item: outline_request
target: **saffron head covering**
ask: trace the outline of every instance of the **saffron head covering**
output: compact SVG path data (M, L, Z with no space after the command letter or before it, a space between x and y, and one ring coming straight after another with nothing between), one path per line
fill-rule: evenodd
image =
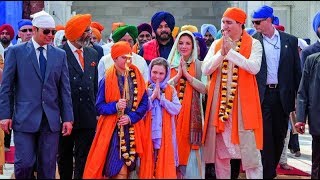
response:
M111 56L113 60L120 56L127 55L131 55L132 50L129 43L124 41L120 41L115 43L114 43L111 48Z
M32 27L32 21L28 19L23 19L19 21L18 24L18 30L20 30L20 28L26 25L31 25Z
M112 30L111 28L112 32L114 32L118 27L123 26L126 24L123 22L115 22L113 23L112 24Z
M223 17L227 17L232 19L242 24L246 24L245 23L247 16L245 12L241 9L236 7L230 7L232 8L227 8L223 15Z
M136 43L136 39L138 36L138 30L136 26L130 25L123 25L125 26L121 26L116 29L112 34L112 38L114 42L117 42L127 33L133 38L134 42L135 43Z
M193 33L196 32L198 32L198 28L196 26L192 25L185 25L181 27L181 31L183 31L187 30Z
M99 29L100 34L104 29L104 26L100 23L96 21L92 21L94 22L91 22L91 27L96 28L98 31Z
M32 21L33 26L35 26L39 28L55 28L55 22L52 16L46 12L42 10L42 11L36 13L32 15L29 16L34 19Z
M98 42L100 42L100 41L102 37L102 36L99 30L93 27L92 28L92 32L95 36L96 37Z
M176 37L178 33L180 28L176 26L175 26L173 30L172 29L172 34L173 38L177 38Z
M91 21L91 15L89 14L78 14L70 18L66 24L65 29L65 36L68 40L73 41L74 41L81 37L84 32L89 25L90 27Z
M200 54L198 55L198 59L201 61L203 61L206 55L208 50L205 40L204 40L202 35L198 32L194 32L193 34L198 42L198 44L200 48Z
M151 34L149 35L152 35L152 28L150 24L146 23L143 23L137 26L138 32L138 36L142 31L146 31Z
M171 30L171 32L174 28L175 24L175 19L174 17L171 13L163 11L162 11L155 13L151 19L151 24L154 31L155 33L158 28L161 22L164 20L168 25Z
M216 36L217 32L217 30L215 26L211 24L203 24L201 27L201 33L204 38L206 32L209 31L210 34L214 37Z
M4 25L0 26L0 33L5 30L9 33L10 38L10 42L14 37L14 31L13 27L9 24L2 24Z
M316 32L317 34L318 30L318 29L320 25L320 10L315 16L313 20L313 28L314 32Z
M61 30L65 30L65 27L62 25L56 25L56 29L57 31Z

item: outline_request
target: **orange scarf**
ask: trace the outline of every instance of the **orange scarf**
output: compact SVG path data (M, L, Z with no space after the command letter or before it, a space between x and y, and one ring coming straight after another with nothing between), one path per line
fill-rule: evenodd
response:
M182 165L187 165L191 148L194 149L199 149L199 146L191 146L190 141L190 121L191 123L190 117L192 94L193 88L187 80L186 82L186 86L183 99L182 102L182 106L179 114L176 119L176 131L178 147L179 160L179 164ZM194 77L196 76L195 67L195 61L193 61L190 65L189 70L189 74ZM173 67L171 70L171 78L175 76L177 72ZM179 82L176 86L176 89L178 93L179 91Z
M260 104L258 88L256 80L255 75L249 73L241 68L239 68L238 87L238 92L235 97L234 104L232 112L232 129L231 142L234 144L239 144L238 123L238 95L240 95L242 115L243 117L244 130L253 130L255 135L256 145L257 149L262 149L263 145L263 128L261 108ZM205 116L204 132L202 142L204 144L210 113L215 87L218 72L217 70L213 72L209 87L208 96L207 106ZM250 57L252 45L253 38L247 34L244 29L239 53L243 55L247 59ZM217 104L216 109L214 116L213 125L216 126L216 132L220 133L224 132L224 123L218 119L219 106ZM221 48L222 42L221 38L215 46L215 54ZM220 96L218 96L218 102L220 102ZM219 86L219 94L221 93Z
M156 172L155 177L157 179L177 179L176 172L175 162L174 155L174 149L172 139L172 132L171 115L163 107L162 128L162 137L161 146L158 155L158 159L155 168L154 165L153 153L152 132L151 128L152 126L152 115L151 111L148 112L145 119L145 141L147 141L146 146L144 146L144 153L141 157L141 161L140 172L139 178L146 179L153 179L154 170ZM170 101L172 100L173 88L168 85L165 89L165 97ZM147 166L144 162L152 162L152 165Z
M98 121L96 132L95 136L88 155L84 171L83 178L86 179L99 179L103 178L103 174L102 174L105 163L111 138L117 123L117 114L113 114L111 115L101 115ZM108 69L106 73L105 83L109 88L105 88L105 99L106 103L118 101L121 98L117 79L116 70L114 65ZM140 120L134 125L135 133L136 153L143 153L143 144L142 133L144 130L144 122ZM145 91L145 83L143 78L138 69L133 64L129 68L133 69L136 74L138 85L137 84L138 92L137 99L138 104L139 104Z

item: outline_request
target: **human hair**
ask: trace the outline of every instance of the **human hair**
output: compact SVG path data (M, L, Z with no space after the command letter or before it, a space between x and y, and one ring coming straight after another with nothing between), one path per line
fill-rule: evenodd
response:
M168 63L166 59L162 57L156 57L158 58L154 58L151 62L150 69L150 73L154 65L164 66L165 70L166 70L166 74L168 73L167 70L168 72L168 67L169 67Z
M187 36L191 39L192 45L192 49L194 47L194 43L193 38L190 34L186 33L185 33L181 34L181 35L179 39L180 41L181 37L186 36Z

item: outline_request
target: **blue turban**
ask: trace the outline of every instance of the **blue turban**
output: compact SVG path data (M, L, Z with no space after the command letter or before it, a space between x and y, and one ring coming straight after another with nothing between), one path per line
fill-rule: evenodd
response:
M19 21L18 24L18 29L20 30L21 27L27 25L31 25L32 27L32 21L28 19L23 19Z
M257 10L253 12L252 17L252 19L259 19L270 18L268 17L272 18L272 23L278 25L279 23L279 18L273 15L273 8L265 5L263 6Z
M205 36L205 34L208 30L210 34L214 37L216 36L217 32L217 30L215 26L211 24L203 24L201 27L201 32L202 36Z
M173 28L174 30L175 23L175 19L171 13L163 11L160 11L153 15L153 17L151 19L151 24L154 31L155 33L158 28L161 22L164 20L168 25L172 32Z
M315 16L313 20L313 29L317 34L318 30L318 29L320 25L320 10Z
M251 36L256 33L256 30L253 28L245 28L246 32Z
M272 8L268 6L265 5L263 6L257 10L253 12L252 17L254 19L260 19L272 17L271 18L273 17L273 8Z

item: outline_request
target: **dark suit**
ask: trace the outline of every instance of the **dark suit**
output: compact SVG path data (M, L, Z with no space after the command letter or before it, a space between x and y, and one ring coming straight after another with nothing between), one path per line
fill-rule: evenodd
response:
M74 127L71 136L67 137L61 136L59 146L58 163L59 171L61 179L71 179L73 174L73 156L74 154L75 161L74 178L78 179L82 177L87 156L89 152L95 133L96 123L97 125L95 104L97 89L97 74L98 54L93 48L87 47L83 47L83 55L85 62L85 67L83 72L75 56L67 43L61 47L66 51L70 79L71 93L73 106L74 120Z
M39 65L34 46L31 40L28 42L10 47L7 52L3 80L0 92L0 119L13 119L14 142L16 147L15 158L14 171L16 178L31 179L33 172L33 166L37 158L37 165L38 178L55 178L56 158L58 147L59 136L61 128L61 122L73 121L72 104L70 89L69 77L67 65L66 53L62 50L47 44L47 65L44 80L41 75Z
M98 64L100 60L104 55L103 50L103 49L99 44L95 43L93 43L92 46L97 52L98 54Z
M319 78L320 76L320 52L311 55L307 57L304 67L303 74L299 88L297 99L297 111L296 109L297 117L297 121L305 123L308 116L309 132L312 136L312 162L311 179L320 179L320 172L319 174L320 167L320 152L319 154L320 146L320 113L319 109L320 103L320 90L319 92L320 84Z
M276 177L276 170L283 148L288 126L289 113L295 110L295 99L301 77L301 71L300 60L298 52L298 39L292 35L279 31L281 45L279 65L278 70L278 84L277 88L272 89L266 86L267 80L267 64L263 41L263 37L260 33L256 33L253 37L259 40L263 47L263 53L261 67L259 72L256 76L258 85L263 117L263 133L264 139L263 143L262 158L263 170L264 178L272 178Z

